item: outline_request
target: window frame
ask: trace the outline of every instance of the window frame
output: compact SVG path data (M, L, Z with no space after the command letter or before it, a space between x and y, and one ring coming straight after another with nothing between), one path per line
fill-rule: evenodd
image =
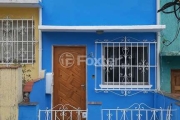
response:
M36 35L35 28L35 21L32 17L32 19L12 19L8 17L4 19L0 19L0 32L2 33L2 37L0 41L0 51L1 49L0 56L0 64L17 64L15 63L22 64L34 64L35 62L36 47L35 46L37 42L35 39L35 33ZM11 54L9 55L4 55L4 51L7 52L11 52ZM21 57L24 55L26 55L26 57ZM7 36L9 33L10 35L11 36ZM23 51L21 50L25 49L25 51ZM5 36L4 35L4 34L8 34ZM6 42L7 44L7 45L5 44ZM22 53L23 55L21 56ZM8 28L7 26L8 24ZM23 35L24 34L26 35ZM8 47L9 46L11 47Z
M97 61L96 63L96 60L94 65L95 69L95 90L101 90L105 91L114 90L130 90L134 91L148 90L152 90L157 88L157 82L156 84L157 79L158 61L158 52L157 54L158 47L158 43L156 39L143 39L143 38L139 36L142 39L139 39L131 37L125 37L120 37L110 40L106 39L102 40L95 40L95 54L94 56ZM128 85L127 84L123 85L119 84L118 85L114 84L104 84L103 71L104 69L102 64L104 52L103 53L104 46L117 46L115 45L120 46L131 46L138 47L142 46L147 47L148 54L147 55L148 62L146 62L146 59L138 60L139 69L138 71L142 72L146 72L147 75L148 73L148 84L141 83L137 85L132 84ZM140 79L144 78L142 77L142 75ZM137 63L135 62L134 62L135 64ZM144 70L149 70L147 71Z
M135 80L138 82L131 82L132 81L128 82L105 82L105 72L104 68L102 68L103 73L101 77L103 80L102 86L103 85L149 85L149 77L146 78L148 78L147 81L148 82L139 82L137 81L139 80ZM106 46L108 45L103 45L102 50L103 48L102 52L103 50L103 55L102 55L105 59L105 50L106 52L105 48L108 47L115 47L113 48L118 47L119 50L119 47L118 45L113 45L115 46L111 45ZM140 45L138 45L138 49L140 47L148 48L147 49L147 57L149 63L149 46L145 45L146 46ZM126 46L127 47L132 48L130 47L134 48L133 47L135 48L136 47L137 49L137 46L134 45L130 46L132 45L122 45L124 46L120 46L120 48L122 48ZM137 69L139 65L138 66L138 62L136 66ZM106 67L104 65L102 67ZM120 67L120 69L121 69L120 65L118 68ZM128 66L131 67L131 65ZM149 76L149 72L148 75Z

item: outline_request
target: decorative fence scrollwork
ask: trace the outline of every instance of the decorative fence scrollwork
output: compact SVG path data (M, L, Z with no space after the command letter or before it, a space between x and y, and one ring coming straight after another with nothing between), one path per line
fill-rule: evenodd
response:
M139 103L134 103L134 104L127 108L121 109L122 108L110 109L102 109L102 117L101 115L102 120L173 120L174 115L176 114L176 110L170 108L172 107L170 106L169 105L167 109L158 108L160 109L154 108L152 108L143 103L137 104Z
M39 120L53 120L51 119L56 120L85 120L86 116L86 110L82 110L79 108L77 108L71 105L67 104L58 104L58 105L49 110L50 109L44 110L39 110Z

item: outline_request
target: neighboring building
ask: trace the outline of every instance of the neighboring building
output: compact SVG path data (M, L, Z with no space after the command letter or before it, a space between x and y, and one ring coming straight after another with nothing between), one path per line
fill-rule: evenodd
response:
M175 13L169 14L161 13L161 24L165 24L166 25L166 29L161 32L161 50L160 57L161 75L161 90L166 92L173 93L180 93L180 76L179 78L180 72L180 62L179 64L180 58L180 37L178 30L179 32L179 24L177 19L174 14ZM162 6L166 3L172 1L166 0L161 0L161 6ZM172 10L173 10L173 7L170 8L165 11ZM173 39L176 38L175 40ZM170 42L173 41L172 43Z
M18 103L23 101L22 96L22 70L13 67L19 63L26 65L26 70L31 70L30 74L31 78L29 80L38 78L39 66L39 48L38 44L39 36L38 32L39 32L38 28L39 22L39 0L0 0L0 65L0 103L0 120L18 120Z
M39 57L38 59L39 53L39 47L38 43L39 37L38 31L39 19L39 2L38 0L20 1L15 1L3 0L5 1L1 2L0 11L0 33L1 37L0 42L0 62L2 66L11 66L18 63L24 64L28 67L26 68L31 70L31 75L32 79L35 79L39 77L38 72L39 74Z
M167 17L161 13L161 24L159 14L156 13L159 8L160 0L138 0L130 2L126 0L100 1L95 0L87 1L81 0L77 1L73 0L67 0L63 1L59 0L0 0L0 92L0 119L15 120L15 119L24 120L79 120L83 119L90 120L131 120L135 119L140 120L149 120L154 119L169 120L176 120L180 119L179 113L180 111L179 104L179 100L170 98L159 91L160 89L167 92L177 93L180 89L179 74L179 68L178 64L179 58L179 45L177 40L167 47L162 44L167 42L176 31L172 31L172 26L176 26L175 19L173 15ZM18 63L26 65L26 70L31 70L30 75L32 81L26 83L23 90L24 94L24 102L22 102L21 83L22 74L19 68L15 67ZM25 101L30 97L30 102ZM168 1L164 1L160 3L163 4ZM159 33L163 33L163 38Z

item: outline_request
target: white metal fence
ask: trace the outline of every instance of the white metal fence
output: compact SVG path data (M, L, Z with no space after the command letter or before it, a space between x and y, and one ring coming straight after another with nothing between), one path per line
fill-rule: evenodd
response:
M5 64L22 63L26 64L33 63L34 63L35 59L35 43L38 41L35 41L34 21L32 17L32 19L11 19L8 17L5 19L0 19L0 64Z
M112 40L102 40L104 41L97 40L95 43L95 57L96 61L95 68L95 77L96 81L95 84L96 90L120 90L129 89L129 90L133 89L137 90L144 89L155 89L156 84L155 83L156 79L157 59L157 41L153 40L140 40L130 37L122 37Z
M101 109L101 120L175 120L176 118L177 113L176 109L172 109L171 105L169 106L165 109L159 108L160 109L154 108L152 108L143 103L139 104L138 103L134 103L134 104L127 108L105 109ZM39 116L38 120L85 120L87 117L87 111L85 110L81 110L78 108L76 108L68 104L63 105L61 104L60 104L49 110L39 110ZM94 118L96 118L95 116Z
M75 107L68 104L63 104L65 105L60 104L56 106L49 110L48 109L46 110L39 110L39 119L37 120L85 120L87 116L86 115L86 110L82 110L79 108L75 108Z
M171 106L170 106L166 109L161 109L163 108L157 109L148 107L147 105L143 103L139 104L136 103L134 104L128 108L124 109L119 108L115 109L102 109L101 114L101 116L102 120L175 120L175 118L176 110L171 109Z

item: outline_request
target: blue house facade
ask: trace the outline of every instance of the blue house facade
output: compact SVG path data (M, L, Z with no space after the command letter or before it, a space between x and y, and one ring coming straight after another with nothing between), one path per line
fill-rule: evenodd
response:
M164 24L159 26L158 22L159 18L156 12L158 8L158 2L155 0L138 0L129 2L128 0L100 1L95 0L89 1L82 1L84 0L74 1L68 0L64 1L54 0L53 2L43 0L41 12L42 22L39 26L41 33L42 39L40 43L42 50L40 56L42 55L42 70L46 70L46 77L35 84L33 90L30 95L31 101L39 101L39 109L41 109L39 119L73 119L104 120L106 119L111 120L123 118L126 119L144 119L148 120L154 117L154 119L157 117L163 119L161 114L168 113L163 107L155 112L150 111L157 106L155 101L156 97L156 92L159 88L159 66L158 62L159 56L159 41L158 32L165 28ZM48 75L53 76L53 81L50 90L48 87ZM142 108L148 111L140 112ZM48 112L42 111L47 109L50 111Z

